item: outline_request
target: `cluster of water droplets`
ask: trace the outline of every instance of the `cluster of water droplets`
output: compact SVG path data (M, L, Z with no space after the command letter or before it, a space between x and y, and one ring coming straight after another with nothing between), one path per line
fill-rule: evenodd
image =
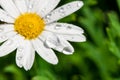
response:
M54 48L60 44L60 42L56 35L52 34L50 35L52 36L48 36L45 41L45 45L49 48Z
M21 59L22 61L23 55L22 53L23 49L22 47L18 47L17 52L19 55L17 57L18 62L19 60L19 65L22 66Z
M65 45L63 41L62 43L62 39L61 41L60 37L57 36L60 36L55 34L51 36L48 36L45 41L45 46L49 47L47 48L52 48L64 53L68 54L73 52L70 46L67 44L65 42ZM54 28L57 29L57 30L61 28L63 26L59 25Z
M63 24L65 25L56 24L54 28L56 30L60 30L64 27L66 27L66 30L71 30L72 28L72 26L68 25ZM73 39L74 39L74 37L70 37Z
M69 10L72 11L72 6L77 7L76 9L80 7L81 7L81 3L79 1L76 5L76 3L74 4L70 4L70 3L63 6L54 10L50 13L44 18L47 24L48 23L49 23L53 20L55 20L51 18L54 18L55 14L57 18L58 15L58 18L62 18L70 14L72 12L69 12ZM74 10L73 9L73 11L74 11Z

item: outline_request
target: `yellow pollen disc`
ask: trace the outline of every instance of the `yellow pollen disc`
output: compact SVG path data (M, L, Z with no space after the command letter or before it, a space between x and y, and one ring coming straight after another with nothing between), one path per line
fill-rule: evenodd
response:
M15 21L14 27L16 32L21 35L25 37L25 39L35 39L36 38L41 34L44 29L45 24L43 19L41 17L34 13L27 13L20 15Z

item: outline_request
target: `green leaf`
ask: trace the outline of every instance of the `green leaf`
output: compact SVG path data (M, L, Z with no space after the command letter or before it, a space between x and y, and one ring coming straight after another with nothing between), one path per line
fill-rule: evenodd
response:
M119 10L120 12L120 0L117 0Z
M13 79L16 80L26 80L24 76L24 75L20 69L18 69L15 65L12 65L5 67L4 71L5 73L9 73L13 75ZM12 76L11 75L11 77L12 77Z
M50 80L50 79L44 76L36 76L31 79L33 80Z

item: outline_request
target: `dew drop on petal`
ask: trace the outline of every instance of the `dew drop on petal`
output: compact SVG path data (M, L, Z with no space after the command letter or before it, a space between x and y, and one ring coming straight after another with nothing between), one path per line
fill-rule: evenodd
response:
M21 48L18 48L19 53L20 52L24 49L20 47Z
M12 40L8 40L10 41L6 41L8 42L5 44L10 45L14 42Z
M81 5L81 3L78 3L77 6L80 7Z
M22 56L20 56L16 58L18 59L16 60L21 60L22 58Z
M59 12L62 13L64 13L64 8L60 8Z
M50 21L51 14L48 14L45 18L47 23L48 22Z
M22 67L23 66L21 62L19 62L19 67Z
M54 40L48 38L47 40L46 38L46 43L47 47L51 48L55 48L56 46L56 41L52 41Z
M56 31L57 30L59 30L62 26L58 24L55 26Z
M0 19L2 21L4 21L4 19Z
M29 9L30 9L34 6L31 5L29 5Z
M7 37L4 35L0 37L2 38L0 39L5 39Z
M48 37L45 42L46 46L50 48L54 48L60 44L60 43L57 37L55 36L51 37Z
M67 26L67 29L72 29L72 27L71 26Z
M48 14L46 17L47 19L50 18L51 14Z
M63 16L66 14L64 13L59 14L62 16Z
M49 19L46 19L45 22L48 23L49 21Z
M0 32L2 32L4 30L0 28Z
M65 14L64 8L60 8L59 11L61 13L60 16L64 16Z
M74 37L70 37L73 39L74 39Z
M62 52L66 54L72 54L74 52L68 47L64 47Z
M70 9L71 7L71 5L69 5L68 4L67 9Z

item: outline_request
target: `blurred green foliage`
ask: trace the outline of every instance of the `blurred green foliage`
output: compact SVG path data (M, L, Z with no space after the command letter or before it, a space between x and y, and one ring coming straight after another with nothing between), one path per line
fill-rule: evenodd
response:
M83 43L71 43L74 47L75 48L75 52L73 55L67 56L63 54L56 52L57 57L58 55L59 60L59 64L57 65L52 65L46 62L42 59L36 54L36 58L35 59L34 64L31 70L27 72L23 69L18 68L15 63L15 52L7 56L3 57L0 58L0 80L120 80L120 31L120 0L109 0L111 1L103 0L83 0L84 2L84 6L80 10L73 14L59 21L62 22L66 22L71 23L75 25L77 25L81 27L85 30L85 36L87 37L87 41ZM65 4L65 3L73 1L74 0L61 0L59 6Z

